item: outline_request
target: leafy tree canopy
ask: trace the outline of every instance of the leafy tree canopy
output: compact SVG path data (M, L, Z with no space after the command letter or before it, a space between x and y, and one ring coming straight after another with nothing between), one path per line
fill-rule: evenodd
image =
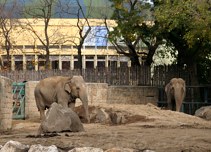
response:
M205 58L211 53L210 49L211 42L211 1L203 0L185 0L163 1L157 0L159 1L155 1L155 12L156 20L160 23L160 28L166 32L164 36L167 41L174 45L175 48L178 52L178 63L185 64L190 64L194 61L199 61L197 60Z
M155 18L164 34L163 35L166 40L167 40L168 44L172 44L175 49L172 53L177 57L177 64L182 66L185 64L191 69L192 73L193 79L197 77L200 82L200 78L201 79L205 80L205 76L209 76L211 65L209 61L211 53L210 46L211 48L211 1L207 0L166 0L168 1L155 0ZM193 84L198 84L196 79L193 80Z
M158 46L158 45L162 43L162 38L158 36L161 33L157 32L156 34L157 26L157 24L153 22L153 18L151 10L152 6L148 3L138 0L110 0L113 4L114 11L112 19L116 20L117 26L109 33L109 37L116 47L118 53L123 54L129 57L134 64L138 65L139 63L138 57L139 58L141 53L146 55L146 65L151 65L152 61L152 58ZM147 52L140 49L140 44L143 42L147 48ZM118 40L119 41L123 42L126 47L127 48L125 48L118 44Z

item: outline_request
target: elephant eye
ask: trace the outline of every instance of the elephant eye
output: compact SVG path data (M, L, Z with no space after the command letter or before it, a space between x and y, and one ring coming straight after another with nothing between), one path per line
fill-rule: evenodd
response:
M78 87L75 88L78 90L80 90L80 88Z

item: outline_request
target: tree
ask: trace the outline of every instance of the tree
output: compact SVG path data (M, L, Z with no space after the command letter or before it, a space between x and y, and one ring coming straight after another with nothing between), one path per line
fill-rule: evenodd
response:
M25 14L24 17L25 17L27 22L21 24L23 28L28 30L35 35L35 36L43 46L46 53L45 54L45 59L46 65L45 63L45 68L48 69L50 68L50 45L56 44L58 40L55 40L53 36L58 31L56 30L50 33L49 31L49 27L50 21L54 14L55 13L54 8L57 2L57 0L37 0L36 2L34 1L29 2L26 4L25 5L25 9L23 13ZM43 22L44 22L43 30L44 36L41 31L37 31L33 25L34 24L35 24L40 21ZM33 21L29 20L32 19Z
M153 21L152 12L153 10L149 4L139 0L109 0L113 3L114 11L112 18L112 19L116 20L117 25L109 34L110 41L112 42L116 49L119 54L122 54L129 57L132 62L133 65L140 65L140 64L139 60L140 54L144 54L146 56L145 63L148 67L152 64L153 60L153 56L155 52L159 45L163 43L162 38L158 29L159 28L156 22ZM147 47L147 51L144 51L139 49L140 45L140 43L144 43ZM119 41L123 42L123 45L119 44Z
M155 11L156 21L159 22L160 27L164 34L164 38L167 40L168 44L172 44L175 48L172 53L177 57L177 64L183 67L185 64L191 70L192 78L192 84L198 85L197 74L197 64L207 58L211 53L210 49L211 43L210 44L211 36L211 16L210 18L211 13L210 8L211 10L211 2L206 0L198 1L200 0L186 1L175 0L173 1L161 1L157 0L159 1L155 1Z
M69 38L69 42L70 40L76 47L78 51L78 65L80 70L81 68L81 75L82 73L82 49L84 42L91 30L91 26L90 26L88 18L90 13L91 9L87 12L84 12L84 9L83 9L81 4L79 0L76 0L76 4L71 3L64 3L62 4L61 0L60 3L60 7L61 7L63 12L69 16L73 16L77 18L77 25L76 25L78 29L78 34L80 35L73 37ZM90 8L92 0L90 2L90 6L87 7ZM85 27L87 27L86 31L85 28ZM77 39L78 41L75 40Z
M7 61L5 65L4 66L8 67L10 63L10 51L14 43L14 41L12 39L12 33L16 28L16 26L15 26L17 23L18 22L16 16L17 18L18 8L19 8L17 3L16 0L10 1L6 0L2 0L4 1L0 2L0 33L2 38L3 44L2 44L6 51L7 57Z

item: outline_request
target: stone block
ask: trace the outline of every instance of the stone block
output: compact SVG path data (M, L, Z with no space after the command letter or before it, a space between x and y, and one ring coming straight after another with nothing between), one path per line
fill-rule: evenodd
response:
M12 85L12 80L8 78L1 76L0 77L0 113L1 117L0 122L0 129L3 130L11 129L12 125L12 114L13 102Z

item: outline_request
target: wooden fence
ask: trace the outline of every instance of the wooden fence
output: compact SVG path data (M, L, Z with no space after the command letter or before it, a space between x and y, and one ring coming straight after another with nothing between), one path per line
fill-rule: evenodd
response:
M28 71L0 71L0 75L7 77L11 79L15 82L30 81L38 81L44 78L51 76L56 76L60 75L64 76L81 75L83 76L86 82L107 83L110 85L136 85L149 86L149 85L162 87L169 82L170 79L174 77L179 77L183 78L186 82L186 85L192 86L192 80L193 76L192 76L190 71L188 68L182 69L176 66L157 66L152 69L152 68L147 66L135 67L123 67L125 66L117 68L118 67L107 67L109 68L102 67L94 69L95 68L89 69L91 68L83 69L82 71L82 75L80 69L68 70L60 70L56 69L43 71L36 71L32 70Z
M152 83L153 86L165 86L170 80L171 79L175 77L179 77L184 79L186 81L186 85L192 85L191 82L191 76L192 78L191 74L190 69L186 68L182 68L175 65L167 66L163 66L164 65L160 66L155 66L153 70Z
M140 67L131 67L109 68L86 69L82 69L82 74L80 69L68 70L61 70L53 69L55 70L36 71L32 70L28 71L2 71L1 70L0 75L7 77L11 79L15 82L32 81L38 81L42 79L46 78L50 76L59 76L57 75L66 76L81 75L83 76L86 82L103 83L107 83L110 85L142 85L146 86L147 85L151 85L151 76L150 67L142 66Z

